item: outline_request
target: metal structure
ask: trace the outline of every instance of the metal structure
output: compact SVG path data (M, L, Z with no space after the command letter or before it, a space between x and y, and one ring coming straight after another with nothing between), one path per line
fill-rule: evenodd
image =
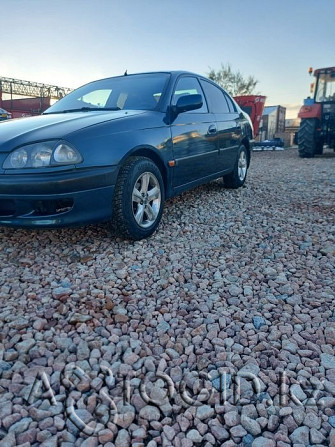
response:
M262 116L265 104L266 97L258 95L246 95L242 96L235 96L234 99L242 109L245 112L250 116L253 125L254 131L254 137L258 136Z
M58 100L64 96L72 91L72 89L64 87L33 82L16 79L12 78L0 77L0 101L3 93L10 94L12 99L12 95L15 95L27 97L46 97Z

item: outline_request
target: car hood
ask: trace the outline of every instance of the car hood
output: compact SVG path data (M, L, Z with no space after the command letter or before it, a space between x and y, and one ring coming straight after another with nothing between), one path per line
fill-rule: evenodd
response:
M49 114L32 117L22 118L1 122L0 127L0 152L7 152L18 146L44 140L61 139L66 138L67 135L78 130L106 122L121 119L126 119L127 117L146 113L142 110L127 110L125 111L105 111L79 112L55 114Z

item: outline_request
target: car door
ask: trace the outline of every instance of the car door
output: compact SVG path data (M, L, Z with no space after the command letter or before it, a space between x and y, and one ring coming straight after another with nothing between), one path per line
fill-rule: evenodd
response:
M216 121L218 136L218 148L219 158L218 163L221 171L231 170L235 163L241 132L239 121L239 115L233 101L219 88L210 82L202 79L201 84L208 100L210 111L214 113Z
M178 79L174 89L171 101L171 106L175 106L180 96L191 94L201 94L203 98L203 104L201 108L196 110L181 113L175 118L171 124L171 130L173 151L175 163L172 182L174 188L183 187L211 175L217 171L218 167L218 147L216 121L214 114L208 112L207 104L199 82L197 78L193 76L183 76Z

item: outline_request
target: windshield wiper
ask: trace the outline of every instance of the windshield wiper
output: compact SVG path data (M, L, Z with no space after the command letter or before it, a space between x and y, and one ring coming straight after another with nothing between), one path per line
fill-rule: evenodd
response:
M111 107L107 108L95 107L81 107L83 108L68 109L64 109L66 110L52 112L44 113L42 114L54 114L67 113L80 112L99 111L117 111L122 110L118 107Z

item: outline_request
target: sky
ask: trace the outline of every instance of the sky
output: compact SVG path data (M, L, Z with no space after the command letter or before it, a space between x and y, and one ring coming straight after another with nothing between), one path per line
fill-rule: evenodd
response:
M267 96L266 105L287 105L287 118L296 117L297 108L309 93L309 86L312 81L308 73L308 67L319 68L335 65L335 0L329 0L204 0L0 0L1 15L0 76L9 77L73 88L96 79L123 74L126 69L130 73L161 70L185 70L207 75L210 68L219 69L222 64L230 63L234 71L239 70L245 77L252 75L259 81L255 91Z

